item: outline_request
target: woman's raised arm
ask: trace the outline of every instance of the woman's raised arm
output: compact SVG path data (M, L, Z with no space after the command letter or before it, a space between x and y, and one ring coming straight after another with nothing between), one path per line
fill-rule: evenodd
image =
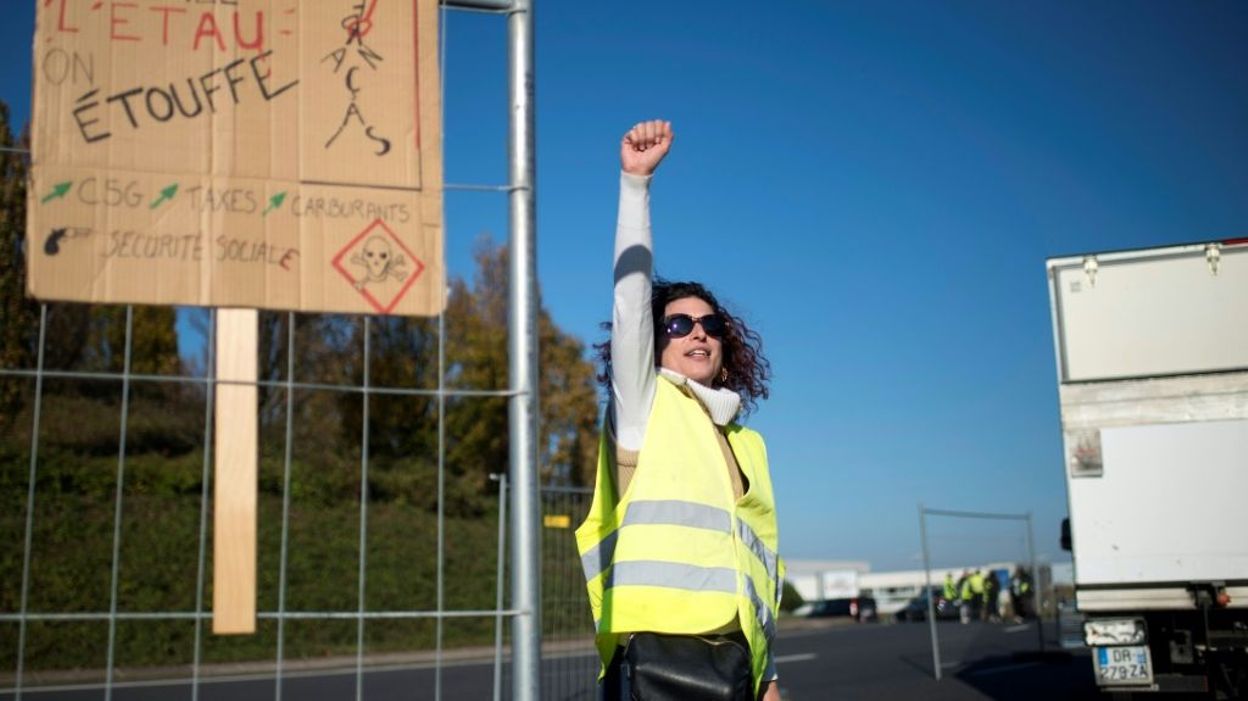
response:
M654 120L636 124L622 137L620 156L622 173L614 257L614 294L611 343L612 389L612 417L618 446L629 451L640 450L655 390L654 327L650 306L653 260L649 208L649 188L651 177L670 149L673 138L670 122Z

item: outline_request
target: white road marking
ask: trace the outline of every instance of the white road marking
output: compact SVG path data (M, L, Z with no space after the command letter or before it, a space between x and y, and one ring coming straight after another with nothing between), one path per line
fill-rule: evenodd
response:
M778 656L774 659L777 664L781 663L807 661L816 658L818 654L812 653L800 653L802 654L797 654Z
M1005 633L1015 633L1020 632L1031 629L1033 626L1030 624L1020 624L1018 625L1010 626L1003 629Z

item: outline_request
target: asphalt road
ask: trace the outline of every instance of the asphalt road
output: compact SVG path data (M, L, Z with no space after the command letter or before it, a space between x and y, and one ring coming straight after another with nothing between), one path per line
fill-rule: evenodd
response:
M1039 655L1035 628L1002 625L942 623L939 627L944 677L939 683L934 679L928 626L917 624L820 626L798 630L782 630L776 649L782 689L785 701L915 699L947 700L994 699L1021 701L1045 699L1102 699L1097 693L1087 653ZM367 669L361 681L365 701L434 698L435 671L430 665L409 665L400 667ZM591 655L572 654L543 660L543 698L566 701L594 699L592 686L586 683L597 668ZM357 677L353 669L324 672L301 672L283 677L281 698L305 701L336 701L356 698ZM469 661L442 667L441 694L444 699L491 699L494 681L492 662ZM272 676L202 679L197 698L203 701L276 701L276 683ZM183 682L140 682L115 685L110 698L119 701L191 701L192 686ZM35 701L93 701L105 698L103 687L87 685L24 690L23 698ZM9 701L15 694L0 692L0 701ZM504 699L510 682L504 669Z
M1049 653L1041 656L1035 626L983 624L961 625L955 622L938 625L943 673L939 682L934 679L929 627L925 624L862 625L811 631L792 631L777 640L777 657L782 691L786 701L916 699L941 701L995 699L1018 701L1103 699L1096 688L1088 652L1073 654L1048 646Z

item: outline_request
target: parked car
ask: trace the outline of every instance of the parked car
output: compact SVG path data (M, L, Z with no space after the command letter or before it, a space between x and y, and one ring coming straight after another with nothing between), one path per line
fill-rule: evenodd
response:
M873 621L878 619L876 602L874 598L867 596L841 598L811 602L803 605L794 610L794 615L800 617L814 618L829 617L850 617L859 622Z
M894 619L898 621L926 621L929 611L928 594L921 594L912 599L901 609L894 614ZM956 602L937 596L935 609L937 620L959 620L959 608Z

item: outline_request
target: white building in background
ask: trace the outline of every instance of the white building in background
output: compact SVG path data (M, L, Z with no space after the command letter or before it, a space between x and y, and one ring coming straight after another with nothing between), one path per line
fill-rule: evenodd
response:
M927 579L924 570L912 570L888 572L870 572L870 563L862 561L827 560L796 560L787 562L786 578L806 602L867 596L874 598L879 616L891 616L913 599L921 595ZM931 570L931 584L938 592L942 590L946 573L950 573L956 583L964 571L972 572L977 569L985 573L994 572L1002 585L1002 591L1008 591L1009 577L1020 563L1026 568L1026 563L1006 562L991 562ZM1045 588L1054 576L1059 582L1069 578L1069 564L1055 563L1050 574L1050 563L1040 562L1039 582Z
M828 560L821 561L809 560L786 560L786 579L796 590L805 602L858 597L861 576L870 570L869 563L862 561Z
M924 570L908 570L905 571L869 573L862 576L859 581L862 596L872 596L876 602L877 610L881 616L890 616L906 606L909 601L921 595L927 579ZM985 573L996 572L1002 580L1003 591L1008 584L1009 575L1013 573L1017 563L1007 562L994 562L930 570L930 584L938 591L942 591L946 573L951 573L956 584L964 571L972 572L978 569Z

